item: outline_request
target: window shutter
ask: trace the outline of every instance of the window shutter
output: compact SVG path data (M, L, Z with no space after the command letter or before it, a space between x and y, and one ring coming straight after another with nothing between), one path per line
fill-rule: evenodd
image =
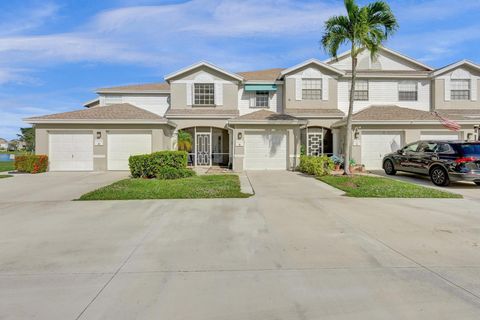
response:
M302 78L295 78L295 94L296 100L301 101L302 99Z
M214 93L215 105L223 105L223 83L215 83L214 86Z
M194 91L193 88L194 84L190 83L186 83L186 102L187 106L191 106L194 104L192 103Z
M322 100L326 101L329 100L329 79L328 77L324 75L322 78Z
M444 95L445 101L449 101L451 100L450 91L450 78L445 78L444 93Z
M478 97L478 79L480 79L476 76L473 76L472 74L471 81L471 100L473 101L477 101Z
M255 100L256 96L255 92L250 92L250 97L249 101L250 99L249 105L250 107L254 107L256 106L256 102Z

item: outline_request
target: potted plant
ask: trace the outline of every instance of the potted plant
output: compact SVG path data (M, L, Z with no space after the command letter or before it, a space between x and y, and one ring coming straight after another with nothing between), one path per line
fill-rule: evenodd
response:
M349 164L349 168L350 172L354 172L356 165L356 161L354 159L350 159Z
M339 156L335 155L334 155L330 157L334 164L334 169L335 171L339 171L344 162L343 158Z

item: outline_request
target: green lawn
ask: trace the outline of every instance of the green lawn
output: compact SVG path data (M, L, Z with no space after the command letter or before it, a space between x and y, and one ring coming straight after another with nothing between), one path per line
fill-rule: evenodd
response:
M176 199L199 198L247 198L251 194L245 194L240 192L240 184L238 176L234 175L205 175L173 180L143 179L124 179L81 196L79 200L122 200L145 199Z
M462 198L461 195L408 183L387 178L368 176L362 176L358 175L353 177L343 176L327 176L319 177L318 179L334 187L345 191L347 196L354 197L387 198Z
M13 177L12 175L4 175L0 174L0 179L6 178Z
M1 161L0 164L0 172L9 171L11 171L15 169L13 161Z

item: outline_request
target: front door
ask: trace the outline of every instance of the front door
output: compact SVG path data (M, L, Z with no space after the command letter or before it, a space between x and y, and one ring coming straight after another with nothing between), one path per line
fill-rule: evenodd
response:
M197 133L196 140L196 164L200 166L210 166L211 164L211 158L210 137L211 137L209 133Z

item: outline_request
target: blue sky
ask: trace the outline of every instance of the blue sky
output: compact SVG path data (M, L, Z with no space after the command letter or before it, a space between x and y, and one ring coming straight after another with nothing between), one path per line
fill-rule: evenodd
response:
M19 0L0 2L0 137L11 139L15 137L20 126L27 126L20 119L30 116L81 109L82 103L95 97L94 88L125 84L162 81L164 75L200 60L206 60L232 71L244 71L261 68L288 67L312 57L323 59L327 57L319 46L324 20L330 16L344 13L343 1L333 0L310 1L286 0L242 0L143 1L117 0L87 1L50 0ZM480 64L480 0L457 1L445 0L399 0L389 2L400 23L400 29L386 45L434 67L438 67L463 59L469 59Z

